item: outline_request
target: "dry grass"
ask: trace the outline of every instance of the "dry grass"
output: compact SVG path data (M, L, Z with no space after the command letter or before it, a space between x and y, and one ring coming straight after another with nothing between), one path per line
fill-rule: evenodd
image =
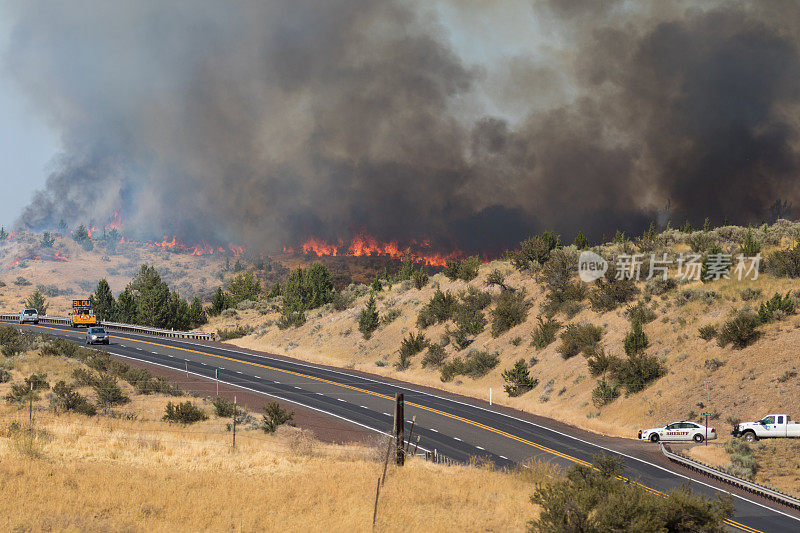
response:
M28 432L28 410L0 403L0 531L78 530L85 531L192 531L203 530L370 531L376 482L382 470L382 446L324 444L298 428L282 427L272 436L257 430L244 430L237 434L237 449L231 449L231 435L225 428L227 420L215 418L185 427L159 420L169 397L132 395L132 402L116 410L130 419L53 413L44 398L34 404L34 433ZM390 467L380 501L377 531L443 531L460 530L521 531L537 511L529 500L536 483L558 474L544 464L508 474L477 466L448 467L412 460L403 468ZM15 364L15 381L31 371L46 371L49 378L65 378L78 363L28 354ZM22 429L12 430L14 421Z

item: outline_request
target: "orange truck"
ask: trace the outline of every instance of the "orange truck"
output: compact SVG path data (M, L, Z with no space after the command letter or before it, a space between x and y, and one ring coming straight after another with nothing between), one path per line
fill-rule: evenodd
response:
M70 316L70 323L73 328L84 326L88 327L97 325L97 319L92 309L90 300L73 300L72 305L73 309L69 316Z

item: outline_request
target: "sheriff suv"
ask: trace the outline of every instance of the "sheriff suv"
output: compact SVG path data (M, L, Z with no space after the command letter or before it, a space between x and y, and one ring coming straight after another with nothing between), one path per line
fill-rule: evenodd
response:
M23 324L27 322L35 324L38 324L39 320L38 310L30 308L29 309L25 309L20 313L19 320L19 324Z
M687 441L692 440L699 443L704 441L706 437L710 440L717 438L717 434L714 428L710 428L694 422L686 421L671 423L664 427L648 429L639 431L638 435L640 440L648 440L655 443L662 440L679 441Z

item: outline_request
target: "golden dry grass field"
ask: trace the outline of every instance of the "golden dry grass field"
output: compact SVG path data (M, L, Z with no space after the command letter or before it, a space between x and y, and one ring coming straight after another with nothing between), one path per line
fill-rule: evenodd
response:
M382 452L376 447L322 444L305 431L284 426L270 436L258 430L239 432L235 452L223 419L214 418L185 427L160 421L168 398L159 395L137 396L124 384L133 401L115 409L117 417L53 413L44 394L34 405L34 433L28 432L28 409L3 402L0 406L0 531L371 531L376 484L382 470ZM547 466L537 465L515 472L500 472L478 466L445 467L411 459L404 468L390 466L379 502L376 531L521 531L537 511L529 501L537 483L558 475ZM26 353L11 364L14 382L34 371L46 372L51 383L68 377L78 362ZM9 391L10 383L0 385L3 396ZM90 399L92 389L81 389Z

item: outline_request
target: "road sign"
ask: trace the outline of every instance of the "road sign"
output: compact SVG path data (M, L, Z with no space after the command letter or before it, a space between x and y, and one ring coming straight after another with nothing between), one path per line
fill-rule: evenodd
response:
M713 413L701 413L702 416L713 416Z

